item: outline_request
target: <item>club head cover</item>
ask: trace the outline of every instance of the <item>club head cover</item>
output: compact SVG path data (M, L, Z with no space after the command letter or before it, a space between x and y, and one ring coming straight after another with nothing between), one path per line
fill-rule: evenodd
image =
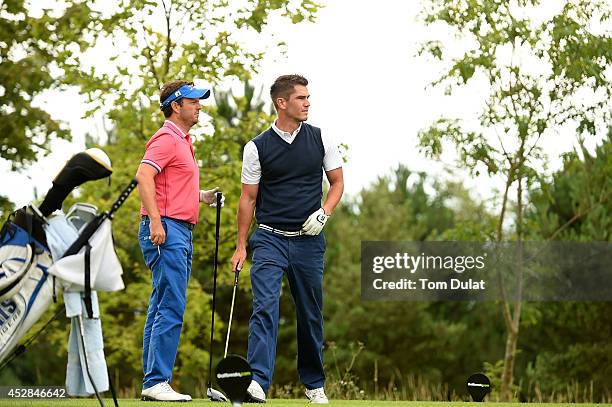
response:
M109 176L113 173L109 157L101 149L93 148L77 154L70 158L65 165L60 171L53 181L53 185L47 193L39 209L45 217L49 215L54 211L61 208L63 201L73 189L88 181L101 179Z
M250 365L244 357L234 354L230 354L218 363L215 370L215 377L217 383L229 398L233 405L240 405L245 399L248 387L252 379L252 371Z

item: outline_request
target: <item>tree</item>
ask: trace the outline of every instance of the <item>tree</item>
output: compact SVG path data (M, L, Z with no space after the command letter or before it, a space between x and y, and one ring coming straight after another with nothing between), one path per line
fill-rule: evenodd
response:
M1 85L0 100L0 158L10 161L13 170L22 168L36 159L38 154L48 152L50 140L55 137L68 138L70 133L35 103L35 98L45 91L51 89L58 89L63 82L52 74L55 59L58 55L47 48L53 40L58 48L79 43L79 28L83 26L81 20L67 11L65 17L56 20L46 15L38 18L30 16L24 0L3 1L0 5L0 81Z
M528 328L523 339L527 354L532 355L528 360L527 380L539 381L542 392L548 393L565 391L569 380L589 389L591 401L607 402L611 391L612 349L609 339L612 334L612 302L564 302L549 304L536 304L540 318L548 323ZM584 242L612 240L612 208L609 203L612 198L612 128L605 139L591 154L584 146L565 155L562 168L540 182L541 188L531 191L529 208L526 212L526 219L530 225L531 239L543 238L557 240ZM584 402L589 399L578 399L581 394L574 394L576 399L566 401ZM530 389L521 389L528 393Z
M239 38L260 36L271 17L289 18L292 22L313 21L319 6L311 0L303 0L297 3L286 0L273 1L253 0L239 7L223 0L157 1L150 0L102 2L89 2L82 0L67 0L53 9L44 9L41 17L33 17L26 0L8 0L0 3L0 84L0 158L10 161L13 170L20 169L36 160L39 154L49 152L49 141L55 138L70 138L70 131L37 105L37 97L45 91L77 86L89 102L89 115L101 110L113 120L121 121L117 116L126 111L139 112L132 120L135 134L145 137L152 117L148 108L157 104L151 98L169 78L199 78L214 83L231 76L247 79L256 71L263 54L263 47L245 46ZM108 60L101 64L99 55L109 54Z
M0 159L10 161L12 171L23 169L37 159L40 154L48 154L50 142L55 138L70 139L70 133L60 122L54 119L36 103L36 98L48 90L61 88L62 80L51 73L61 57L58 52L51 52L48 47L53 42L58 49L79 43L79 32L84 20L72 16L68 10L64 18L54 19L46 15L34 17L29 14L25 0L12 0L0 2ZM13 207L8 197L0 196L0 215L11 213Z
M166 80L202 78L214 86L230 76L246 80L256 71L263 54L262 49L255 49L262 41L245 44L239 39L247 35L257 40L270 18L287 18L295 23L314 20L318 5L309 0L296 3L286 0L272 1L249 1L239 7L222 0L200 1L117 1L111 6L76 0L68 0L59 18L43 17L40 25L49 31L47 40L35 43L55 61L58 83L78 87L87 100L90 116L97 112L104 114L108 128L107 140L95 140L110 156L115 170L110 188L98 182L87 183L65 202L66 209L76 200L94 203L102 210L107 210L122 188L133 178L143 153L145 143L163 122L158 103L159 88ZM118 387L126 392L139 391L140 361L141 335L151 278L142 261L135 228L139 222L139 199L133 193L115 217L113 225L116 250L124 268L125 292L99 296L103 313L107 356L112 377L118 377ZM200 160L202 186L220 185L227 197L222 224L223 233L220 251L220 277L223 282L231 279L224 266L233 251L235 228L233 216L238 202L242 146L270 123L270 116L260 110L263 105L247 94L246 98L234 98L239 107L239 123L235 123L213 106L205 106L203 112L208 113L210 125L194 129L196 157ZM188 290L188 305L175 379L200 394L205 384L208 364L209 294L211 261L214 244L214 210L203 207L194 236L195 253L193 264L194 272ZM63 355L67 326L57 323L49 334L56 346L57 353ZM74 30L74 45L56 41L66 33L57 31L56 20L65 22L67 31ZM112 43L111 54L106 64L93 63L95 54L106 52ZM28 382L36 376L19 370L22 381ZM218 342L224 325L221 320L216 326Z
M466 48L456 59L449 55L453 47L445 48L439 40L423 43L422 52L450 64L432 86L446 86L446 91L450 93L474 81L486 84L488 91L478 119L479 128L471 129L458 119L442 117L420 133L420 144L429 156L439 157L447 141L454 146L461 162L471 174L483 172L503 178L503 194L500 201L495 241L507 239L504 226L510 204L514 204L514 233L508 236L520 245L525 236L525 191L537 182L537 171L544 166L547 160L541 145L543 139L550 138L563 126L574 128L578 137L596 136L602 124L610 119L610 98L612 94L612 83L606 73L612 58L612 41L609 28L610 8L604 1L565 0L560 11L540 22L531 17L541 4L539 0L523 0L512 2L458 0L450 1L432 0L423 12L423 19L427 25L442 24L463 40ZM514 302L504 297L502 309L507 335L501 389L501 400L510 400L522 305L520 291ZM513 203L510 198L510 192L516 195Z
M610 202L612 195L612 128L610 128L606 138L591 154L582 144L579 150L567 153L563 158L563 168L549 177L542 177L539 183L541 187L531 193L531 206L528 214L530 222L537 222L538 226L533 232L549 240L594 241L612 241L612 219L610 211Z
M362 301L360 295L361 241L425 241L468 236L478 239L471 234L491 229L491 217L482 205L473 200L461 185L436 181L422 173L413 172L401 164L388 175L380 177L353 199L346 199L336 210L325 231L327 243L326 270L324 278L326 339L335 343L335 353L341 366L352 357L351 343L362 342L365 347L354 365L354 372L359 386L371 395L375 392L372 385L375 363L378 367L378 388L383 389L394 382L399 386L406 381L406 375L417 375L426 381L463 386L457 379L467 367L480 368L468 357L475 352L489 354L496 350L478 348L476 339L489 335L480 331L470 330L470 324L482 324L480 319L492 312L486 303L477 304L380 301L376 302ZM327 350L326 357L329 375L339 382L331 352ZM492 325L488 325L494 341L499 339ZM287 323L284 329L293 330L293 324ZM440 396L446 401L447 394ZM476 322L468 320L475 317Z

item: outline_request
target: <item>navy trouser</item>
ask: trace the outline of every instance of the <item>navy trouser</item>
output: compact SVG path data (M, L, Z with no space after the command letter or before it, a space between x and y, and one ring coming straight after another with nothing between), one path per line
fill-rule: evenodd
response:
M249 321L248 359L253 371L253 377L267 393L274 370L278 329L280 292L283 275L286 273L296 309L298 350L298 371L301 382L309 389L323 387L325 379L322 350L323 346L322 285L325 240L323 234L316 236L285 237L258 228L250 238L249 244L253 251L253 262L251 270L251 280L253 295L253 313Z
M192 267L192 232L185 225L167 218L162 218L162 224L166 232L166 241L160 246L153 245L149 238L149 219L141 220L139 230L139 241L146 265L152 270L152 288L144 331L143 342L143 369L144 373L143 390L165 381L170 382L172 377L172 371L176 358L186 303L186 291Z

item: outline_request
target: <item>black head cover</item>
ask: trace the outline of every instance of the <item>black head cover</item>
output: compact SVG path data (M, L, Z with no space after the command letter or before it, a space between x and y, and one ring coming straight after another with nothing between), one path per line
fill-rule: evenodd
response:
M53 185L47 193L43 202L39 208L44 217L49 215L54 211L61 208L63 201L73 189L87 181L95 180L110 176L112 172L112 168L108 156L101 150L97 148L91 148L72 157L60 171L54 180Z
M217 383L229 398L234 405L240 405L245 399L247 389L252 379L252 373L250 365L242 356L231 354L218 363L215 370L215 375Z
M481 373L475 373L468 378L467 383L467 388L473 400L477 402L482 402L484 398L491 390L491 386L489 378L485 375Z

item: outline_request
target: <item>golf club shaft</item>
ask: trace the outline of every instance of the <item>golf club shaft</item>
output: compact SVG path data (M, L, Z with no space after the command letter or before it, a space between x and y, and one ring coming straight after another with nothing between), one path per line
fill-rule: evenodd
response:
M235 276L234 283L230 313L228 325L224 355L224 358L228 357L227 356L231 327L233 316L234 305L235 301L236 291L238 284L238 279L240 270L236 268L235 272Z
M216 288L218 256L220 228L220 216L222 196L222 192L218 192L215 194L217 206L216 207L215 236L215 249L213 261L213 289L212 308L210 342L209 362L208 387L209 389L212 385L212 369L213 351L214 329L215 310Z

